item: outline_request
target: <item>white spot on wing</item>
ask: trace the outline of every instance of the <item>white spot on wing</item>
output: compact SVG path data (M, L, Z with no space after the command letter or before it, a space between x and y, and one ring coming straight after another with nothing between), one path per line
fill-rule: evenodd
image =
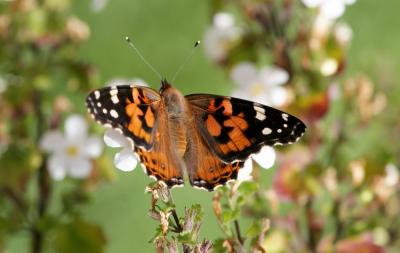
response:
M97 89L94 93L96 99L99 99L100 97L100 93Z
M285 113L282 113L282 117L285 121L289 121L288 120L289 115Z
M119 103L119 99L117 95L113 95L115 96L111 96L111 99L114 104L115 104Z
M105 114L107 114L108 110L107 112L107 109L103 108L102 112Z
M118 89L115 87L113 87L110 91L110 96L112 97L117 95L118 93Z
M182 187L185 185L183 184L176 184L172 186L171 185L171 189L178 187Z
M265 109L255 104L254 105L254 109L258 112L263 113L261 114L265 114Z
M266 118L266 116L258 111L257 110L256 118L261 121L264 121Z
M278 129L277 132L280 133L282 132L282 129Z
M118 118L119 116L117 112L117 110L116 112L113 108L110 112L110 115L114 118Z
M263 129L262 132L263 135L268 135L272 133L272 130L269 128L267 127Z
M151 175L149 175L150 178L156 181L158 181L158 180L155 176Z
M97 102L97 107L101 107L101 103L99 102Z

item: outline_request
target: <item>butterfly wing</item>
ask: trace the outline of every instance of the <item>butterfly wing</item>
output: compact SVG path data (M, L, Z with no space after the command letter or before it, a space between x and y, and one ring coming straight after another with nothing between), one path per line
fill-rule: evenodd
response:
M147 87L123 85L117 86L107 87L93 91L88 96L86 100L88 111L96 121L102 124L116 129L120 129L124 135L133 141L135 145L149 151L153 147L155 129L157 128L157 113L160 102L160 97L157 91Z
M217 187L225 184L231 180L235 180L237 177L239 169L245 164L239 161L230 163L225 163L217 156L212 152L205 138L200 133L200 131L197 126L192 126L191 131L191 136L184 158L190 182L192 186L205 189L211 191Z
M235 161L244 161L252 154L259 152L263 145L270 145L289 144L295 142L304 134L306 127L302 121L295 117L279 110L257 103L236 98L205 94L195 94L186 96L190 104L192 112L200 133L203 138L207 141L208 145L218 157L227 163L231 163Z
M164 106L160 105L158 112L158 124L155 130L153 146L151 150L146 150L139 147L135 147L135 151L140 158L141 163L147 174L157 180L165 182L170 187L184 184L183 175L183 168L182 161L177 150L177 149L171 141L171 127L168 121L168 117Z
M89 113L100 123L121 130L123 134L134 142L135 151L138 156L148 175L164 182L171 187L175 185L183 184L183 179L181 165L170 145L166 114L160 102L160 96L158 92L150 88L146 87L132 86L125 85L121 86L107 87L91 92L86 100Z

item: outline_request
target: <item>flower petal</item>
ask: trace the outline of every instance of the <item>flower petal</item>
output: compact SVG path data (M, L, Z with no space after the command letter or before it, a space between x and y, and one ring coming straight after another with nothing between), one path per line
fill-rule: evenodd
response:
M259 77L260 82L267 86L273 86L282 85L286 83L289 79L289 75L287 71L281 68L273 66L274 67L264 67L260 70Z
M86 138L87 130L87 124L85 120L82 116L77 114L73 114L66 119L65 124L65 132L68 139L77 140L81 140L85 138Z
M256 81L257 77L257 70L254 64L253 64L249 62L243 62L236 65L232 68L230 76L232 80L241 86L249 88L248 87L248 86Z
M245 161L244 165L239 171L238 176L238 180L241 181L248 181L252 180L252 172L253 168L252 163L253 163L252 159L249 159Z
M348 24L342 22L336 25L334 31L334 35L336 39L342 46L346 46L351 41L353 34L353 32L351 28Z
M148 87L149 85L143 80L139 78L133 77L135 78L126 78L122 77L118 78L114 78L107 82L106 86L111 86L128 85L143 86Z
M69 160L68 168L68 172L71 177L74 178L81 179L86 178L90 175L91 169L91 162L88 158L84 157L73 157L75 158Z
M90 136L92 137L87 138L86 142L84 146L85 154L91 158L94 158L99 157L102 151L103 147L102 143L100 138L94 136Z
M219 12L214 15L213 20L214 25L219 28L228 28L233 26L234 24L234 17L229 13L223 12Z
M343 1L333 0L325 0L321 5L320 9L321 15L322 15L330 19L334 19L338 18L344 14L345 10L345 4Z
M204 50L207 56L214 61L218 62L225 59L229 51L235 44L235 42L240 38L241 30L237 27L218 28L218 27L213 26L208 28L206 32L203 40L203 44Z
M354 4L357 0L343 0L346 5L350 5Z
M66 156L61 153L60 153L50 156L47 162L47 167L50 177L54 180L58 181L64 179L66 175L67 160Z
M117 130L113 129L107 129L105 132L103 139L107 146L114 148L127 147L129 146L129 144L125 137L119 132Z
M245 89L241 87L235 89L231 92L230 96L231 94L232 97L239 98L247 100L252 100L253 98L253 96L249 93L248 89Z
M279 107L280 107L286 104L289 99L289 94L286 88L278 86L270 89L269 98L269 102L270 102L272 106Z
M321 4L323 0L302 0L302 1L304 4L305 5L309 8L314 8L320 5L321 5Z
M107 4L108 0L92 0L90 6L91 10L94 12L100 12L104 9Z
M275 151L272 147L266 146L264 146L259 153L254 156L253 157L253 158L262 168L267 169L271 168L274 164L275 163L276 155Z
M123 150L115 155L114 162L115 166L120 170L125 171L131 171L135 169L137 165L137 159L132 150L128 148L124 148Z
M47 152L54 152L60 150L64 147L65 143L65 142L64 138L60 132L56 130L52 130L47 132L41 137L39 145L40 149Z

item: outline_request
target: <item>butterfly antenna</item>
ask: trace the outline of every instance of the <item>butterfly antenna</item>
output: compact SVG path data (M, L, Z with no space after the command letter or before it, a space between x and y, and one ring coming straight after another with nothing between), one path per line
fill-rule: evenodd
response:
M192 49L186 58L175 73L172 79L172 83L174 83L175 80L178 75L181 71L187 64L192 57L194 53L196 48L200 45L200 41L196 41Z
M133 43L129 37L125 37L125 39L129 45L137 54L144 63L158 76L161 81L162 77L161 74L157 71L156 70L143 56Z

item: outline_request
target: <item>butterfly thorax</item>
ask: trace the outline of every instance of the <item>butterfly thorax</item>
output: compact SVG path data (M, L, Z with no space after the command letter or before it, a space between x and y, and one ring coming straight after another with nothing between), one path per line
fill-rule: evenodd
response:
M170 86L169 86L161 90L162 104L165 109L168 119L168 124L169 136L172 143L177 150L180 157L184 157L183 156L186 150L187 144L187 130L188 122L187 122L190 117L187 102L184 96L176 89Z
M187 103L184 96L176 89L172 87L170 87L162 91L161 95L163 104L164 105L169 118L179 118L186 117L187 109Z

